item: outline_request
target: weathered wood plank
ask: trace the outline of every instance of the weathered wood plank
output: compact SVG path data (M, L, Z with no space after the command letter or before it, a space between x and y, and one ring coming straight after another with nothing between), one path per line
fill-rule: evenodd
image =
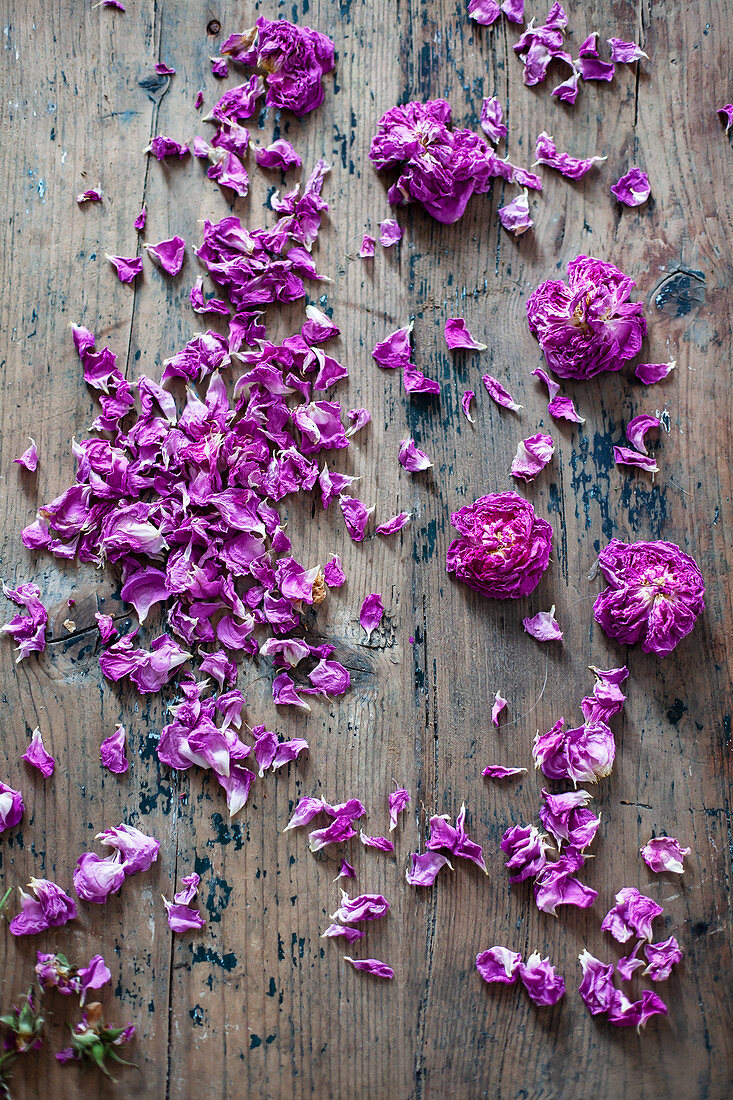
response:
M54 641L42 659L14 666L9 644L1 646L7 727L0 756L2 778L22 784L28 809L21 835L0 838L2 883L45 873L68 885L75 860L98 829L125 818L162 840L160 863L99 910L89 905L53 941L74 957L112 955L116 996L104 995L110 1015L136 1020L138 1071L125 1071L121 1087L132 1096L541 1096L600 1097L723 1097L730 1088L730 654L731 254L730 149L715 114L728 71L729 4L710 1L676 11L653 4L569 3L573 48L591 31L639 38L652 59L637 73L620 67L612 86L585 85L574 110L550 98L551 83L527 90L512 51L516 28L478 29L466 20L464 4L316 2L281 11L333 35L339 63L322 108L304 120L266 119L256 135L264 143L279 125L310 166L322 154L334 162L326 190L332 209L317 248L319 266L334 279L325 294L343 333L336 348L353 373L339 400L372 409L373 422L336 465L361 475L360 494L384 518L401 508L414 511L413 524L397 538L347 545L339 516L296 502L285 508L298 556L307 563L341 552L349 581L319 612L316 627L354 671L354 690L335 704L315 704L309 720L275 711L264 671L242 667L249 718L309 739L311 759L261 787L231 825L221 795L201 774L161 775L152 747L165 707L110 690L99 674L95 633ZM1 321L5 338L2 421L3 577L37 581L61 620L66 597L98 586L96 575L24 551L18 529L74 476L68 443L95 415L65 328L71 319L85 322L118 352L130 378L156 369L201 323L186 304L202 217L223 217L229 207L195 161L168 168L145 163L139 152L156 131L182 139L207 130L192 108L199 86L209 106L223 86L209 74L212 18L225 35L254 21L254 5L131 1L124 16L67 3L10 6L0 124L5 157ZM604 668L625 658L592 624L589 566L610 536L675 540L698 558L708 583L708 613L679 651L662 661L630 652L629 700L617 728L618 764L597 792L603 833L584 879L601 893L595 910L550 919L536 911L526 890L508 885L497 846L507 824L534 819L542 782L533 774L510 788L480 778L489 760L527 764L534 730L576 715L594 663ZM574 154L607 153L604 167L576 186L547 171L534 232L515 242L498 227L496 213L510 189L473 200L459 226L441 227L412 208L398 214L406 235L399 248L366 264L356 256L361 234L391 212L366 155L377 118L399 99L446 96L458 125L476 126L482 95L497 93L507 104L510 158L528 165L541 128ZM587 420L582 427L548 424L545 399L529 371L542 360L524 320L524 300L534 286L583 250L616 262L635 278L647 306L649 360L678 359L671 379L648 392L620 375L567 388ZM451 510L487 491L509 487L508 468L519 438L548 427L558 446L553 466L525 493L556 527L554 563L537 592L520 606L493 605L449 581L443 570ZM389 919L369 930L369 952L394 964L398 980L382 986L348 970L336 943L318 939L338 900L337 861L310 855L302 833L280 833L299 795L360 796L370 809L367 832L383 832L393 778L414 793L392 857L355 850L359 888L384 892L393 904ZM602 914L623 884L644 888L665 905L664 935L676 934L687 957L663 991L671 1014L639 1037L595 1024L575 993L579 950L615 958L599 927ZM406 889L403 869L431 813L456 812L465 798L472 833L485 843L490 876L461 867L429 892ZM567 978L569 994L556 1010L537 1010L516 990L487 990L474 971L474 956L493 942L549 954ZM137 247L132 222L144 197L149 208L148 241L179 232L190 245L182 275L171 281L150 266L136 290L118 285L100 256ZM611 451L629 417L667 402L672 430L658 448L662 471L655 485L613 467ZM398 382L371 362L372 344L413 315L418 365L444 385L441 400L405 399ZM49 1048L17 1071L17 1096L106 1094L107 1085L89 1072L56 1067ZM157 897L195 867L200 873L208 926L200 936L171 939ZM637 851L653 830L674 832L694 849L682 884L648 874ZM36 944L11 942L4 931L0 939L3 1006L29 982ZM654 200L641 210L618 210L607 187L633 161L650 171ZM121 782L100 772L97 745L121 718L130 732L134 768ZM521 618L553 603L566 634L562 650L545 652L522 632ZM60 762L53 781L35 780L17 760L37 722ZM458 313L490 348L480 355L445 352L443 320ZM252 193L233 208L245 224L266 224L270 179L252 166ZM358 607L370 591L383 592L388 619L368 645L358 624ZM520 418L492 407L479 382L487 369L507 384L524 407ZM410 433L431 456L434 469L412 478L396 463L398 442ZM42 462L35 482L11 464L32 433ZM510 699L510 723L492 732L489 705L497 688ZM72 195L100 180L106 195L103 206L78 211ZM468 387L478 392L475 427L462 418L459 395ZM178 68L169 85L150 79L158 58ZM285 335L295 310L272 322Z

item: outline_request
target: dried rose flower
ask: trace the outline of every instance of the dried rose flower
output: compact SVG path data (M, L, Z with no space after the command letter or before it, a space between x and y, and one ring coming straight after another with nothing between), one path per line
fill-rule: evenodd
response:
M504 599L517 599L530 594L537 586L549 563L552 541L552 527L537 515L531 505L514 491L486 495L451 515L451 523L459 531L459 537L452 542L447 552L447 571L476 591L488 597Z

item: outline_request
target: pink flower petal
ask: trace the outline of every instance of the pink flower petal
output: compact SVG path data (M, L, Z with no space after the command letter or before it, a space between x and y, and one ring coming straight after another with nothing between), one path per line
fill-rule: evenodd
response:
M375 246L376 240L373 236L364 233L358 254L360 258L373 258L375 254ZM380 365L389 365L380 363Z
M392 968L379 960L373 959L369 959L357 960L344 955L344 960L347 961L357 970L366 972L374 976L390 980L394 978L394 972Z
M511 394L498 381L489 374L482 375L482 381L490 397L499 405L513 411L519 411L523 406L515 402Z
M482 770L482 775L492 779L501 780L514 777L527 772L527 768L507 767L496 765L489 765Z
M642 857L651 870L657 873L664 871L680 874L684 872L683 860L685 856L690 854L691 848L682 848L679 841L675 837L662 836L652 839L644 846L640 850Z
M520 236L532 227L534 223L529 211L528 193L525 187L522 193L505 206L499 208L498 212L501 224L508 231L516 236Z
M443 867L447 866L452 870L452 865L445 855L432 851L428 851L423 854L413 853L411 857L411 866L406 872L406 880L409 885L418 886L432 886L438 873Z
M503 110L500 102L496 96L489 98L484 98L481 109L480 122L481 127L492 142L496 144L507 135L507 128L503 121Z
M19 458L13 459L14 463L18 464L30 472L36 472L38 465L38 456L36 443L31 437L27 437L31 439L31 445Z
M626 434L633 447L645 454L647 453L645 438L647 432L652 429L660 426L661 422L659 418L651 414L642 414L629 421L626 430Z
M399 462L407 471L413 473L423 471L433 465L429 458L425 453L418 449L413 439L401 440L399 451Z
M169 274L173 276L177 275L182 268L185 249L185 242L180 236L175 236L170 239L161 241L156 245L144 244L145 248L159 263L162 268Z
M31 741L26 751L21 758L42 773L47 778L53 775L55 764L55 759L46 751L40 730L37 726L32 735Z
M380 223L380 237L379 235L380 244L384 247L390 247L399 242L403 236L403 232L398 223L392 219L386 219Z
M605 156L595 156L585 159L580 159L558 151L553 139L544 130L537 138L535 151L536 163L544 164L555 169L568 178L577 180L582 179L595 164L603 162L606 158Z
M471 390L466 390L462 396L461 403L462 411L470 423L475 423L475 419L471 414L471 404L475 398L475 392Z
M636 43L628 42L618 38L612 37L606 41L611 48L611 60L615 63L619 63L630 64L642 58L648 58L648 56Z
M141 274L143 267L142 257L133 257L127 258L119 256L112 256L107 253L106 258L116 270L120 282L125 283L131 283L137 275Z
M659 468L656 461L653 457L622 446L614 446L613 450L614 462L618 465L634 466L654 474L659 472Z
M507 706L507 700L502 697L498 691L495 694L494 702L492 708L491 716L493 724L498 727L499 725L499 717L501 713Z
M369 836L360 829L359 837L362 844L366 847L372 847L385 852L390 852L394 851L394 845L392 841L387 838L378 836Z
M118 725L114 732L100 744L101 763L110 771L116 774L123 774L129 769L129 762L125 755L126 732L124 726Z
M400 512L375 528L375 534L386 536L396 533L406 526L410 521L412 513Z
M610 189L618 201L629 207L635 207L643 204L649 199L651 190L647 174L634 166L621 177Z
M548 612L540 612L530 618L523 619L523 626L526 632L539 641L562 641L563 633L554 617L555 609L554 604Z
M411 348L410 336L414 325L414 320L403 328L395 331L374 347L372 355L380 367L388 369L404 368L410 362Z
M511 474L526 481L532 481L550 461L554 452L554 443L550 437L540 432L533 436L520 441L511 468Z
M501 946L495 946L478 954L476 958L476 967L483 980L488 983L515 984L519 975L519 968L522 960L520 954Z
M385 609L383 604L381 594L373 593L366 597L362 605L359 616L360 624L366 632L369 639L372 633L381 623Z
M662 364L654 364L648 363L642 364L638 364L634 372L635 376L645 385L650 385L660 381L668 375L676 366L676 360L671 360L670 362Z
M462 349L482 351L487 349L487 345L477 341L469 331L464 318L458 317L446 319L444 333L447 346L451 350Z

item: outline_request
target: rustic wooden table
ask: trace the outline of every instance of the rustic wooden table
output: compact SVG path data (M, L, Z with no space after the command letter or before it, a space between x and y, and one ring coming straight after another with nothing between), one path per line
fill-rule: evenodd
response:
M14 1096L275 1097L721 1098L731 1094L730 822L731 452L731 148L715 109L730 99L730 3L569 2L574 48L591 30L641 41L651 60L619 69L612 85L585 85L573 110L549 96L554 81L528 90L511 47L519 32L504 21L487 31L468 22L464 3L314 1L284 7L185 0L128 0L126 15L72 0L6 0L3 6L2 177L2 576L10 583L36 580L53 615L47 652L15 665L11 642L2 643L3 725L0 778L24 790L25 822L0 838L0 892L36 874L70 887L73 864L98 830L124 819L161 839L160 860L101 907L81 903L79 918L51 937L17 940L0 933L2 1009L30 985L36 948L52 945L78 960L102 951L114 974L103 1000L110 1018L137 1024L138 1036L117 1090L92 1069L55 1064L72 1009L57 997L49 1044L17 1066ZM111 575L25 551L19 529L74 478L71 437L82 438L96 413L69 336L68 322L85 323L118 353L129 377L152 373L202 325L187 303L202 218L228 214L226 199L193 161L161 166L141 154L155 132L185 139L208 130L192 106L200 86L208 107L221 92L208 63L227 34L251 24L259 13L287 15L332 35L338 56L322 108L303 119L266 117L257 136L270 140L276 121L310 166L322 154L334 164L325 189L331 210L316 250L351 376L337 397L374 413L341 466L361 475L360 496L384 518L403 507L415 516L401 536L350 544L338 515L285 502L297 556L308 565L340 551L349 580L318 612L317 629L352 670L353 691L304 717L273 705L267 667L241 666L249 718L310 740L310 760L259 784L244 811L229 824L222 794L197 770L176 775L158 765L154 749L168 699L115 690L101 678L94 610L126 616ZM376 120L398 100L446 96L458 124L477 128L482 95L498 94L508 109L510 157L528 166L541 128L576 155L607 154L607 162L578 185L546 170L533 231L516 241L500 229L495 211L511 194L498 183L490 197L474 197L461 223L444 228L413 207L399 213L403 243L366 263L356 256L362 233L389 214L385 186L366 159ZM584 878L600 895L594 910L539 914L526 887L509 887L497 843L508 824L535 819L542 776L506 786L481 779L488 761L531 765L531 738L564 714L574 718L592 680L586 666L629 663L628 704L617 720L617 766L595 793L603 824ZM524 319L529 290L582 251L617 263L637 281L650 326L644 360L678 360L671 378L647 391L624 372L568 388L587 422L548 424L544 393L529 373L542 359ZM517 440L547 426L558 444L554 463L526 492L557 533L553 563L534 597L512 604L486 600L449 581L444 570L450 511L488 491L506 489ZM692 635L666 660L616 647L592 623L589 571L599 548L610 537L674 540L697 558L707 581L707 611ZM312 857L303 832L281 832L299 795L360 796L371 811L367 831L381 832L393 779L414 795L391 856L353 848L360 886L389 896L391 916L369 930L369 952L394 964L396 981L381 984L349 969L338 943L318 938L338 899L333 856ZM623 885L638 886L664 905L663 934L679 938L686 958L661 991L670 1008L640 1036L591 1019L577 993L579 951L617 958L599 920ZM472 833L485 845L490 875L462 866L426 891L406 887L403 871L431 813L455 813L465 799ZM488 988L475 972L475 954L496 943L549 955L567 979L568 995L555 1009L535 1009L518 988ZM147 241L180 233L189 244L183 273L171 280L149 264L132 289L117 282L103 254L136 252L135 217L144 199L149 210ZM414 315L417 363L444 386L441 400L411 400L370 358L373 343ZM662 471L655 480L613 466L612 448L632 414L667 407L671 430L655 448ZM201 934L171 937L159 896L196 869L208 923ZM649 873L637 850L655 832L671 832L693 848L684 877ZM607 188L633 162L649 170L654 197L637 211L617 206ZM101 769L98 745L120 720L128 729L133 767L120 780ZM566 634L563 646L541 647L523 632L520 619L553 603ZM265 204L272 181L252 164L251 194L232 207L246 225L272 222ZM49 782L18 761L36 724L58 762ZM461 314L489 351L447 354L441 326ZM435 461L427 475L410 476L396 462L398 441L410 433ZM486 369L506 382L524 407L519 418L492 405L479 383ZM386 622L367 644L356 617L364 595L383 592ZM36 477L12 464L31 434L42 456ZM495 732L488 715L497 688L509 699L509 721ZM479 392L475 427L459 413L465 388ZM103 203L79 209L73 196L98 183ZM290 332L299 310L272 315L273 332ZM153 74L161 58L178 70L171 80ZM74 634L62 625L74 597Z

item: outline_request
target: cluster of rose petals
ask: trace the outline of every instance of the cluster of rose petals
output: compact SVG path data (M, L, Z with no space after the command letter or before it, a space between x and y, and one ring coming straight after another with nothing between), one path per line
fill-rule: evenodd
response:
M18 643L16 649L16 664L33 652L42 652L46 646L45 633L49 614L40 599L40 589L32 583L19 584L14 590L3 583L3 590L5 597L24 609L0 628L0 634L8 634Z
M38 455L36 442L30 436L31 444L21 456L13 460L13 462L20 465L29 472L36 472L38 465Z
M551 1006L557 1004L565 992L565 982L546 957L543 961L538 951L531 954L524 964L521 954L504 947L496 946L478 954L476 961L476 967L484 981L488 983L514 984L520 980L533 1002L540 1006Z
M584 418L579 415L572 400L568 397L560 394L560 386L555 380L551 378L543 368L539 367L531 372L533 376L538 377L547 386L549 399L547 408L550 415L557 419L564 419L576 423L585 423Z
M524 65L524 83L529 86L535 86L544 80L551 62L556 59L572 66L571 55L564 50L564 35L568 22L567 16L561 4L557 0L552 5L543 24L535 27L533 19L513 47Z
M667 1015L667 1008L655 992L643 990L639 1001L631 1002L622 991L615 988L612 981L613 964L605 964L584 950L579 959L583 973L583 977L579 991L591 1015L605 1015L609 1022L615 1026L635 1026L638 1030L646 1025L649 1018L657 1014Z
M491 185L493 154L484 141L471 131L463 129L450 130L451 108L445 100L439 99L422 103L414 101L391 109L382 116L370 148L370 159L378 170L401 167L403 171L396 183L389 189L388 199L394 206L419 201L430 215L442 223L451 224L461 217L472 194L489 192Z
M505 830L499 847L509 856L504 868L514 873L508 878L511 884L519 883L537 875L547 864L546 852L548 845L548 838L533 825L527 826L517 825Z
M587 805L592 800L592 796L588 791L578 790L556 794L552 794L543 788L542 793L543 801L539 811L539 816L543 825L553 837L560 851L564 843L568 848L582 853L592 842L600 825L600 816L594 815Z
M180 933L204 927L206 923L205 919L197 909L191 904L196 896L200 883L200 877L196 872L182 879L183 889L175 893L172 903L163 897L169 928L176 933Z
M111 681L116 682L128 678L134 683L140 693L155 693L168 683L178 668L190 658L191 654L185 650L166 633L152 640L150 651L133 647L132 642L136 632L132 632L113 643L100 655L99 662L104 676ZM164 593L163 598L167 598L168 592L165 586L165 578L161 573L160 584ZM128 599L134 603L134 598L128 595Z
M48 753L44 746L40 729L36 727L32 734L31 741L27 749L22 758L47 778L53 775L55 764L54 757Z
M482 25L489 26L496 22L502 12L505 14L506 18L512 22L522 24L524 17L524 0L504 0L500 4L500 0L469 0L468 9L469 17Z
M316 816L324 813L332 819L331 824L325 828L313 830L309 834L309 850L314 853L329 845L341 843L357 835L353 822L365 814L365 806L357 799L350 799L341 804L331 805L323 799L306 796L300 799L289 822L284 831L309 824Z
M129 769L129 763L125 754L126 732L124 726L118 725L113 733L102 742L100 746L101 763L113 774L123 774Z
M488 874L484 859L481 845L470 839L465 826L466 814L466 807L464 803L456 817L455 826L450 824L450 815L437 815L430 818L430 834L426 847L431 853L445 849L453 855L473 862L483 871Z
M87 966L78 968L70 964L64 955L46 953L38 951L35 971L40 985L44 990L55 989L62 995L80 995L80 1002L83 1006L88 991L102 988L111 978L111 973L102 955L93 956Z
M450 350L462 349L482 351L487 349L487 345L476 340L468 329L465 319L460 317L446 319L444 330L446 344Z
M300 117L320 106L324 98L323 76L334 68L334 44L326 35L307 27L297 26L284 19L274 21L261 16L253 27L242 33L230 35L219 51L238 64L256 69L263 74L266 87L266 105L281 109L288 109Z
M633 166L629 171L619 178L616 184L612 185L610 189L618 201L629 207L635 207L643 204L648 200L651 192L648 176L645 172Z
M628 301L635 283L611 264L583 255L568 263L568 283L551 279L540 285L527 300L527 315L530 330L539 342L551 369L562 378L588 379L603 371L618 370L639 352L646 329L642 303Z
M565 730L565 719L561 718L547 733L537 734L533 747L534 766L541 768L546 777L552 779L594 783L610 773L615 757L615 739L607 722L622 708L625 698L618 685L629 675L626 667L606 671L595 669L596 681L592 695L582 699L581 707L585 721L581 727Z
M15 826L21 821L24 811L24 805L21 792L0 781L0 833Z
M407 471L412 473L424 471L433 465L431 461L427 455L417 447L414 438L400 441L399 454L399 462Z
M644 651L664 656L672 652L680 640L690 633L704 608L704 581L696 562L673 543L661 541L628 544L614 538L599 554L599 567L609 585L594 602L594 617L608 635L625 645L640 642Z
M607 157L602 156L593 156L582 160L565 153L559 152L552 137L543 131L537 138L535 150L536 162L553 168L568 178L580 181L595 164L603 162Z
M539 612L534 616L523 619L523 627L526 632L539 641L562 641L563 633L555 617L555 606L553 605L549 612Z
M379 960L375 959L369 959L357 960L345 955L344 960L350 963L358 971L366 972L374 976L391 980L394 978L394 971L390 966Z
M554 452L554 444L552 438L542 433L537 434L520 441L510 471L513 476L528 482L533 480L549 462Z
M10 922L9 929L14 936L38 934L52 927L58 927L75 918L77 914L76 904L63 890L50 880L31 878L29 884L35 898L21 889L21 912Z
M532 227L534 223L529 211L528 191L525 187L522 193L505 206L499 208L498 212L501 224L508 231L519 237Z
M664 871L680 874L684 872L683 860L685 856L690 854L691 848L683 848L677 838L667 836L659 836L650 840L640 850L643 860L655 874Z
M488 597L517 599L529 595L537 586L549 563L552 541L552 527L537 515L531 505L514 491L486 495L451 515L451 522L460 535L452 542L447 553L447 571L476 591Z
M507 389L495 378L487 373L482 376L482 382L487 392L494 402L500 406L516 412L524 407L515 401Z
M112 827L95 836L102 845L113 848L113 855L102 859L94 853L86 852L80 856L73 874L74 887L78 896L83 900L100 904L105 903L110 894L118 892L126 877L149 869L157 859L160 846L159 842L132 826L122 823L117 827Z

